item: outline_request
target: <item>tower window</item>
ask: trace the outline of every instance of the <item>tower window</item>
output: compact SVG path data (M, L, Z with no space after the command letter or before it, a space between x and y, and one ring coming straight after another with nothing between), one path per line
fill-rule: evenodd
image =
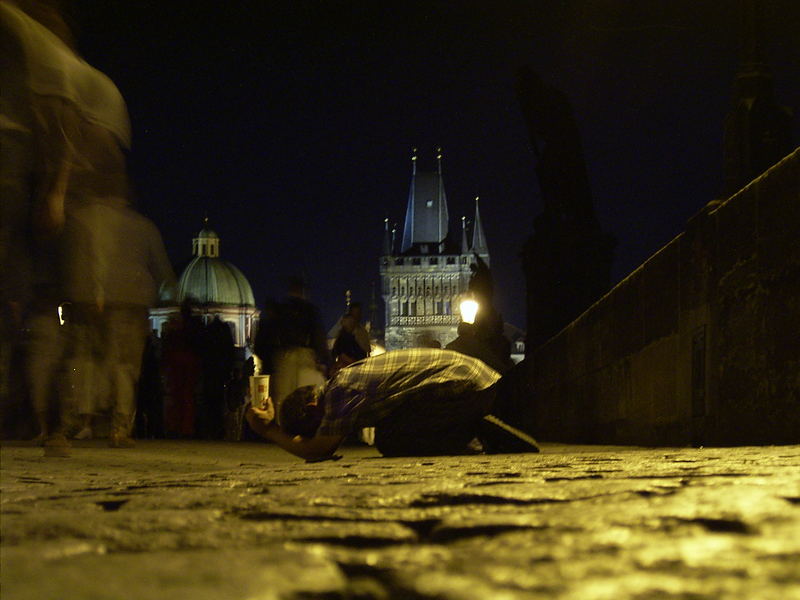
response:
M408 302L404 302L402 303L401 312L401 316L408 316L408 312L409 306Z
M429 260L429 264L432 265L437 265L438 263L438 259L434 257L431 257Z
M410 316L416 316L416 302L411 302L409 308L410 312Z
M420 265L420 258L413 258L412 260L412 264L415 265Z

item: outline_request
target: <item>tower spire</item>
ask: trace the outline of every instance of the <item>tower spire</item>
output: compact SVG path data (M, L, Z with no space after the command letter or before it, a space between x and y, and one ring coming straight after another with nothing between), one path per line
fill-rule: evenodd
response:
M384 219L384 224L385 232L384 230L383 249L383 256L390 256L393 252L393 240L390 232L389 223L389 219L388 217Z
M472 252L482 255L488 255L488 248L485 235L484 233L480 216L479 205L479 196L475 196L475 218L473 230L472 248Z
M438 215L437 221L438 225L438 230L439 252L444 252L444 239L447 234L447 223L448 217L445 211L444 216L445 222L443 225L443 207L446 212L446 201L444 197L444 189L442 175L442 151L441 146L437 146L437 154L438 184L437 193Z
M399 253L405 253L418 244L417 250L423 253L439 253L443 251L448 232L448 209L442 174L441 159L441 148L437 148L438 169L434 171L418 171L416 167L416 153L412 158L412 175L409 190L407 208Z
M412 163L412 174L409 192L406 215L403 234L403 238L401 248L401 252L405 252L413 243L415 235L414 228L416 217L416 198L417 164L417 149L413 146L411 159ZM393 239L394 237L394 229L393 231Z

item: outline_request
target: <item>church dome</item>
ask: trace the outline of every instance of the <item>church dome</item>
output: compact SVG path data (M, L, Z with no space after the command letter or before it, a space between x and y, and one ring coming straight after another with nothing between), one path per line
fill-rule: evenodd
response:
M188 298L201 305L212 304L220 305L255 306L254 298L250 284L238 268L223 259L199 256L195 256L183 271L178 284L178 299L181 303Z
M193 258L182 272L178 284L178 302L188 299L201 305L256 306L250 284L238 268L219 257L219 236L206 225L193 240Z

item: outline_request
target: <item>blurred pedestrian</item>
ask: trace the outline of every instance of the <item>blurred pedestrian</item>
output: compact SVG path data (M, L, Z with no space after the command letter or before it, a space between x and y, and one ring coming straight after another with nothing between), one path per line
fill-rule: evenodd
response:
M76 314L71 346L71 372L76 375L76 390L83 414L91 414L106 400L111 408L112 425L108 443L113 447L130 447L134 445L131 433L135 411L136 386L141 370L146 341L149 334L149 309L160 300L166 301L174 295L175 277L158 230L151 221L134 210L126 198L91 188L81 193L81 201L68 211L66 220L67 276L66 292Z
M10 421L21 414L20 396L28 390L39 434L49 453L66 454L69 448L64 435L67 411L55 388L63 362L64 334L58 316L58 306L63 299L59 259L61 255L65 187L69 169L66 157L69 147L62 108L69 100L70 76L58 61L61 56L73 56L71 34L59 10L47 3L9 3L0 3L0 147L2 154L0 165L0 321L0 409L4 433L16 434L21 428L18 421Z
M271 367L270 394L277 407L287 395L299 387L307 385L321 385L324 381L332 362L327 344L326 335L317 309L307 298L306 287L301 279L293 277L289 280L287 300L275 306L275 313L273 318L263 321L260 325L255 346L260 360Z
M333 360L333 371L331 375L340 369L345 367L361 359L366 358L367 354L358 342L354 333L357 321L352 314L348 313L341 318L339 332L335 340L331 351Z
M28 177L30 187L2 184L13 192L8 200L13 226L3 231L3 245L15 235L20 215L28 210L31 264L52 295L39 295L40 303L29 320L33 334L28 365L36 412L41 416L43 398L52 398L51 383L64 363L58 353L63 330L54 325L60 300L71 300L72 316L69 341L71 385L69 395L87 411L100 387L98 359L104 354L107 379L113 381L115 414L111 445L127 445L133 401L133 387L138 371L144 334L134 331L146 322L148 305L154 300L159 283L174 279L155 226L128 208L129 193L124 151L130 148L130 127L125 103L113 82L80 58L75 51L71 34L56 1L0 3L3 34L3 90L2 114L4 160L8 140L12 178ZM66 454L69 446L64 434L66 425L63 393L61 407L52 428L39 418L47 453ZM24 261L16 261L21 283L15 297L24 300L26 272Z

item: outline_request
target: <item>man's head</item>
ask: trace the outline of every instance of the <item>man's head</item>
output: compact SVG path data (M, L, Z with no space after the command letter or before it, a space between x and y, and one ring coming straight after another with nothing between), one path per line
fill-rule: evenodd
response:
M321 402L321 388L317 386L303 386L290 393L283 401L280 408L280 427L288 434L310 438L314 436L323 418L324 408Z

